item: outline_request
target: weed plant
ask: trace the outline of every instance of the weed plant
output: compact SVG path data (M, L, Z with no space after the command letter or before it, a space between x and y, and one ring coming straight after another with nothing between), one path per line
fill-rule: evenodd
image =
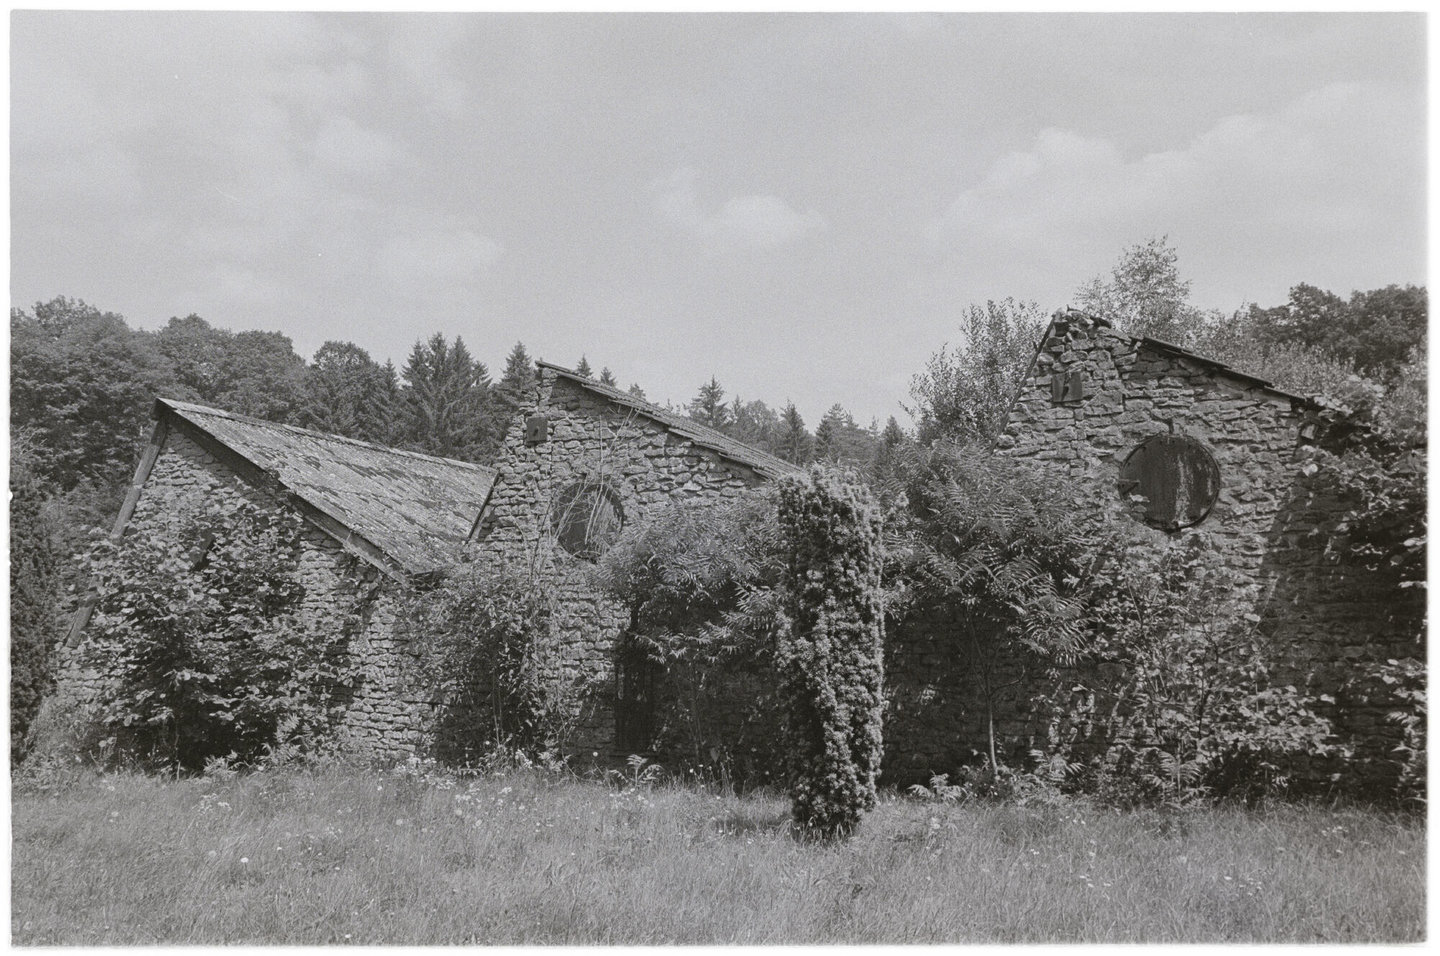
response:
M387 771L322 764L238 775L216 763L205 776L185 778L85 773L17 787L13 799L12 942L24 945L207 944L711 944L1043 942L1407 942L1424 937L1424 820L1355 810L1311 808L1115 811L1056 795L1001 803L887 792L851 841L830 845L797 839L783 795L668 783L644 766L594 779L524 767L459 776L414 764Z

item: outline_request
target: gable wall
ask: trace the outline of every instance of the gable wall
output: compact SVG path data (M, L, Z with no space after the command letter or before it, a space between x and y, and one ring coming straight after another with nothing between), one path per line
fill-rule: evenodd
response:
M591 563L570 555L554 543L551 515L556 497L577 481L601 478L619 495L626 527L647 520L670 502L681 500L722 500L736 497L763 480L747 467L730 462L631 409L621 407L548 370L543 370L537 400L523 408L511 427L496 465L497 478L471 553L479 560L496 560L529 569L557 601L556 644L546 650L545 678L557 684L585 683L579 722L566 750L578 753L616 754L613 701L616 645L629 622L629 611L590 584ZM540 412L549 419L549 440L534 445L525 442L525 417Z
M359 753L387 757L412 752L421 746L421 731L431 702L407 686L403 661L405 642L395 629L397 605L402 596L398 583L347 552L332 538L307 523L302 525L300 575L306 589L303 612L320 626L339 626L352 612L360 615L363 623L352 640L352 650L364 675L341 726L343 746ZM275 492L264 490L242 477L230 464L210 453L178 426L171 426L126 527L128 532L144 528L177 535L187 514L204 502L246 501L270 512L287 507ZM105 676L81 667L76 651L63 652L62 685L83 700L102 691Z
M1280 661L1278 681L1336 697L1336 706L1324 708L1341 736L1357 748L1356 768L1381 762L1398 739L1396 726L1385 718L1395 702L1364 670L1389 658L1415 655L1418 607L1396 601L1397 587L1383 575L1358 568L1340 554L1342 501L1330 497L1304 475L1301 430L1306 413L1286 398L1218 373L1214 367L1147 347L1081 316L1057 316L1013 408L996 453L1031 460L1093 488L1096 495L1119 498L1119 469L1128 452L1149 436L1175 433L1200 440L1219 464L1221 487L1215 507L1198 526L1169 535L1177 545L1198 542L1257 585L1255 612ZM895 736L907 742L891 766L912 776L943 771L983 750L985 713L974 665L956 653L961 642L942 613L909 625L897 637L899 664L895 671L891 721ZM1031 698L1047 684L1039 662L1011 661L992 680L1000 686L996 732L1013 758L1079 722L1092 702L1079 692L1064 715L1034 709ZM1051 377L1079 370L1085 377L1085 398L1076 402L1055 402Z

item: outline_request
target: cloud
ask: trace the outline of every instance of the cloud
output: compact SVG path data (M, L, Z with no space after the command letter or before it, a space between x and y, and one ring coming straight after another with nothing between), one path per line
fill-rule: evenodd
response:
M698 171L684 166L658 185L657 209L663 217L693 237L733 245L744 245L769 248L786 244L827 227L826 220L816 212L797 213L784 200L772 195L752 195L731 198L710 215L702 211L696 186Z
M498 242L463 226L426 224L417 222L414 226L387 239L377 252L376 263L379 272L396 294L422 296L430 286L447 286L474 282L499 258L503 250Z
M336 115L329 117L321 124L312 147L315 158L322 166L338 172L365 177L378 177L389 171L399 152L394 143L386 136L372 129L361 126L348 116Z
M1111 262L1122 246L1159 233L1180 237L1210 265L1241 277L1258 275L1261 260L1298 283L1323 266L1348 264L1356 276L1373 274L1380 283L1405 278L1423 259L1424 197L1413 185L1424 181L1424 107L1412 93L1378 84L1337 83L1315 90L1272 112L1224 117L1180 148L1127 158L1113 140L1053 127L1038 132L1031 148L1003 154L927 226L931 243L978 269L993 269L1007 257L1026 257L1049 268L1087 261L1084 249L1101 246L1100 261ZM1256 293L1240 287L1225 293L1241 297ZM1187 254L1190 267L1202 264Z

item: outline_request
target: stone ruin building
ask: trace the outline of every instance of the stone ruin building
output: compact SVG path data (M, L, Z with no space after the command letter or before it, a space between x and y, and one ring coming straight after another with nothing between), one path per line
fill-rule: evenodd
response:
M333 626L355 614L362 623L350 644L365 675L351 701L341 732L371 753L409 753L424 746L418 731L433 701L405 685L399 664L397 614L407 593L458 559L495 478L492 468L393 449L162 398L153 405L153 428L112 534L146 526L170 534L205 501L245 500L265 510L288 510L302 517L300 576L305 587L304 613ZM82 668L75 653L94 606L86 604L77 612L62 652L62 681L82 697L99 692L104 676Z
M1261 632L1282 650L1279 681L1335 698L1327 713L1339 738L1354 745L1359 762L1383 763L1398 734L1385 715L1393 706L1386 692L1365 677L1367 666L1423 652L1415 644L1424 601L1396 603L1396 580L1344 561L1334 550L1344 504L1310 481L1303 466L1311 446L1348 427L1327 406L1161 340L1120 334L1106 320L1071 310L1054 315L1010 411L995 453L1030 460L1092 488L1101 496L1143 495L1143 521L1169 534L1174 543L1207 549L1256 588L1253 612ZM949 650L943 613L891 633L890 709L887 715L887 771L910 777L972 761L985 736L985 712L966 662ZM1032 711L1029 702L1040 667L1001 690L995 710L997 733L1017 763L1051 731L1058 715ZM1081 680L1064 721L1073 730L1096 703ZM1014 679L1025 662L1014 660L999 684Z
M494 470L339 438L170 401L157 401L155 432L117 524L170 521L192 496L235 495L298 511L306 520L308 601L318 615L362 609L366 625L353 644L368 672L344 727L357 750L385 758L424 751L434 699L404 684L399 659L405 622L395 620L401 594L461 557L524 565L555 599L557 644L547 658L547 680L584 683L590 690L568 746L574 753L653 753L667 694L662 670L622 652L629 613L588 581L590 563L623 526L642 523L673 501L723 500L795 470L792 465L680 416L561 367L539 362L538 388L511 425ZM1268 634L1289 650L1287 678L1337 699L1330 715L1339 734L1373 756L1392 746L1382 700L1353 679L1363 664L1415 653L1416 609L1391 604L1394 587L1327 554L1340 506L1308 487L1299 463L1325 418L1322 406L1225 365L1157 340L1123 335L1097 317L1062 311L1047 328L995 452L1033 460L1109 495L1143 494L1146 521L1181 540L1196 540L1261 587L1256 612ZM886 775L895 780L921 780L975 760L986 736L971 663L956 655L942 609L893 628L887 639ZM1056 717L1031 710L1032 688L1019 679L1003 693L995 712L997 733L1012 759L1036 745ZM743 689L726 724L745 720ZM82 608L70 638L78 641L85 616Z
M590 581L591 561L627 525L640 525L673 502L732 499L759 484L797 470L795 466L686 418L558 366L540 362L537 393L510 429L496 463L497 481L476 530L472 551L476 558L526 564L559 602L555 627L560 647L553 664L555 680L586 680L603 691L589 695L572 745L576 751L622 755L651 751L667 688L653 664L642 655L625 654L621 639L629 622L629 612Z

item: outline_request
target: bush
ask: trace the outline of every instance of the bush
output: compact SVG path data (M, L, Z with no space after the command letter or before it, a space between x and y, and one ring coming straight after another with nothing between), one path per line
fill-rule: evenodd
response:
M422 693L437 695L440 704L435 732L437 755L448 762L472 763L500 751L514 751L534 757L560 750L578 715L576 683L565 681L546 667L555 607L554 600L525 569L502 563L461 564L449 569L438 586L413 597L408 616L417 623L416 662L413 677Z
M82 659L106 680L98 719L115 740L119 755L191 770L201 769L210 758L228 756L245 763L279 750L311 749L325 740L356 677L348 649L351 626L322 629L310 625L302 611L306 591L299 578L299 518L262 509L248 502L210 501L183 515L177 527L139 527L118 541L107 538L96 543L84 558L98 597Z
M672 746L699 765L713 766L740 783L767 772L778 754L774 730L778 726L773 657L776 635L782 616L782 563L773 488L762 488L732 501L677 501L645 523L627 528L596 565L595 582L629 608L630 620L622 650L636 650L663 667L667 706L655 736L662 746Z
M12 767L28 753L28 731L43 699L53 687L52 652L60 631L60 555L55 524L50 512L51 489L39 477L34 443L24 433L16 435L11 449L10 500L10 730Z
M782 628L775 656L785 714L784 740L793 817L803 829L825 838L847 835L857 827L861 814L876 805L875 784L882 756L883 605L881 585L882 552L880 511L867 489L817 467L806 476L787 477L779 483L779 520L787 561L787 626Z
M1338 754L1328 723L1314 712L1319 699L1271 678L1276 656L1258 625L1253 589L1221 565L1199 534L1183 547L1126 516L1123 503L1105 501L1029 462L989 458L939 443L914 464L907 491L911 542L902 573L912 580L916 600L937 606L953 620L956 645L967 650L990 722L990 773L1003 771L993 728L999 690L1018 684L1037 688L1028 704L1048 725L1034 728L1046 742L1030 754L1039 770L1066 789L1096 792L1117 803L1186 803L1207 795L1256 797L1283 792L1304 760Z
M1062 757L1084 767L1084 784L1115 803L1183 805L1209 796L1254 800L1286 793L1296 772L1309 761L1346 755L1315 706L1332 698L1312 695L1272 678L1275 656L1254 613L1254 585L1224 566L1201 535L1183 545L1135 552L1097 567L1093 576L1089 636L1080 657L1079 691L1086 703L1091 739L1052 740Z

